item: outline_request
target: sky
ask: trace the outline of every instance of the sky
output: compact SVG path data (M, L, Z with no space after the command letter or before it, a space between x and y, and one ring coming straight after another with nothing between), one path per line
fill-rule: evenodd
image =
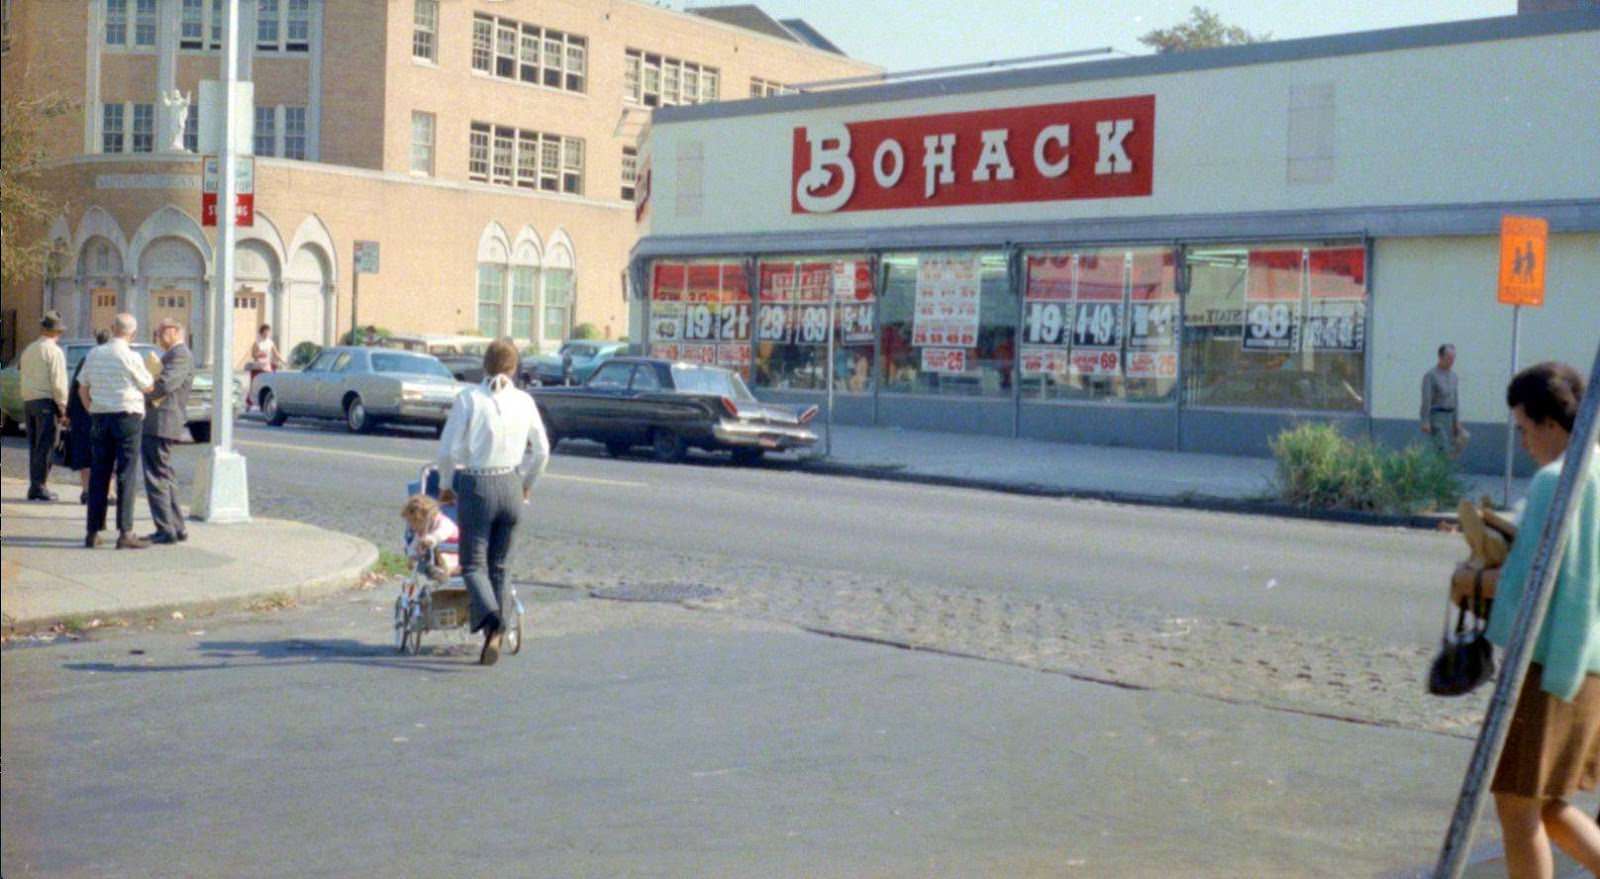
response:
M1150 51L1136 41L1141 34L1186 20L1197 0L752 0L774 18L802 17L852 57L898 71L1110 46L1125 53L1145 54ZM1517 0L1345 0L1338 2L1303 0L1198 0L1198 4L1218 13L1225 23L1241 26L1254 33L1270 32L1274 38L1293 38L1514 14ZM740 0L670 0L673 8L729 4Z

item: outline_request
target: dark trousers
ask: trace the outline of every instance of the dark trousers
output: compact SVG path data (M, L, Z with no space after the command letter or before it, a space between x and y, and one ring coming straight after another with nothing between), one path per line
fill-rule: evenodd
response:
M472 631L477 631L487 626L499 627L506 580L506 560L511 549L522 506L522 477L518 472L492 475L457 474L454 481L458 499L462 576L469 590Z
M139 464L143 421L143 415L124 413L92 414L92 461L88 508L87 531L93 534L105 529L110 482L114 472L117 480L117 527L120 532L131 533L134 527L135 481Z
M175 537L186 532L184 518L177 499L175 476L171 463L170 451L173 440L150 435L145 435L141 442L141 453L146 494L150 512L156 531Z
M59 436L59 426L58 421L61 411L53 399L26 401L24 406L30 451L29 464L29 495L45 490L52 463L52 458Z

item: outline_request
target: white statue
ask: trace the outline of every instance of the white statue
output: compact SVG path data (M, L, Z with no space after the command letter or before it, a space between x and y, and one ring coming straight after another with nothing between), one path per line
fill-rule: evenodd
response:
M165 120L167 126L163 140L169 144L168 149L174 152L185 152L184 135L191 101L188 95L177 89L161 94L162 105L166 108Z

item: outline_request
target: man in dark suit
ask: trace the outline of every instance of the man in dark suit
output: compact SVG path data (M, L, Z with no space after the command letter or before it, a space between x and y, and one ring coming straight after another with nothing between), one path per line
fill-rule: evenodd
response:
M183 327L169 318L156 327L155 341L162 350L161 368L152 388L147 394L147 416L144 421L141 451L148 504L156 530L147 540L153 544L173 544L187 539L186 527L176 494L175 476L171 463L170 449L173 443L188 440L186 407L194 376L194 363L189 349L183 342Z

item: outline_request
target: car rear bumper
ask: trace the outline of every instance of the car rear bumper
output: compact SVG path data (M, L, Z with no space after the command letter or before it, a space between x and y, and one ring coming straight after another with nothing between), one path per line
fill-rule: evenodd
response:
M423 424L442 424L447 420L451 405L450 402L437 403L425 402L410 402L401 404L393 414L373 413L379 417L392 421Z
M781 450L812 447L817 441L817 435L806 427L734 422L724 420L716 423L713 428L713 435L719 444L730 447Z

